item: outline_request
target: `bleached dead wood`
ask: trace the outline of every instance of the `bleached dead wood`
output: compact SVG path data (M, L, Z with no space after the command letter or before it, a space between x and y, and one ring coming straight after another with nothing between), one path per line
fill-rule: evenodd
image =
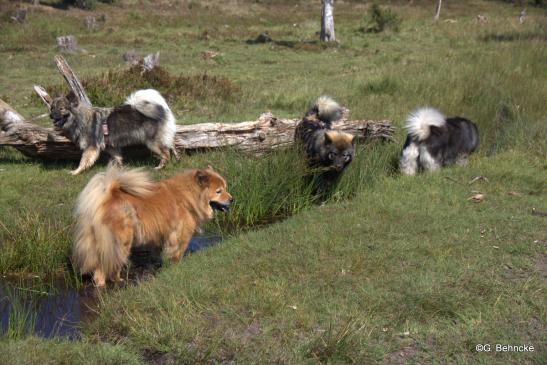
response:
M96 16L90 15L85 17L84 21L84 25L85 25L87 30L91 32L98 30L98 28L106 22L106 15L104 14L99 15L101 16Z
M160 53L159 51L154 54L150 54L144 57L143 60L143 66L142 64L143 69L142 73L152 71L159 63L159 57Z
M47 92L43 87L38 85L34 85L33 88L34 90L49 110L51 109L52 98L50 96Z
M290 146L294 141L294 129L300 119L283 119L274 117L271 113L264 113L257 120L237 123L205 123L177 126L175 145L176 150L194 151L201 150L211 150L230 147L242 152L257 155ZM57 130L40 126L27 122L23 117L7 104L0 100L0 146L10 146L15 148L26 156L49 160L79 160L82 152ZM391 139L394 131L393 127L389 121L351 120L344 119L338 122L334 123L334 127L357 136L360 140L371 139ZM144 148L132 148L125 151L126 155L140 155L147 154Z
M434 18L435 21L438 21L440 16L442 4L442 0L438 0L437 7L436 5L436 10Z
M87 53L87 51L79 46L76 38L72 35L69 35L65 36L60 36L56 38L57 45L57 49L61 52L68 53Z
M333 6L334 8L333 0L322 0L321 17L321 25L320 40L324 42L332 42L336 41L334 25Z
M526 18L527 14L526 8L524 8L520 13L519 19L519 23L522 24L524 23Z
M92 105L90 100L87 95L81 83L72 70L66 61L63 56L59 55L54 58L57 67L59 71L66 81L78 100L87 104L88 105Z
M51 128L46 128L27 122L21 115L5 102L0 99L0 146L9 146L13 147L26 156L54 160L66 159L77 160L81 157L81 152L66 138L56 131Z

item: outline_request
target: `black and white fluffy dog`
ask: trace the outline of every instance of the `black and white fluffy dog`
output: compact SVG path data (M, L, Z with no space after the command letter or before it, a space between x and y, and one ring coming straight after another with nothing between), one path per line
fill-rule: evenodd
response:
M470 120L460 117L447 118L435 108L424 107L412 112L407 119L404 126L408 134L400 159L400 168L402 173L406 175L415 175L419 170L432 171L455 163L466 164L468 155L475 151L479 143L479 133L476 125Z
M54 122L55 127L61 129L65 136L83 151L79 166L70 173L74 175L78 174L92 166L98 158L102 150L108 152L115 162L121 165L122 161L121 149L127 146L144 145L152 152L161 158L157 168L162 168L169 159L171 150L177 155L173 147L176 125L175 119L167 103L157 90L150 89L137 91L130 95L123 105L112 108L93 107L80 102L70 95L56 98L50 101L51 118Z

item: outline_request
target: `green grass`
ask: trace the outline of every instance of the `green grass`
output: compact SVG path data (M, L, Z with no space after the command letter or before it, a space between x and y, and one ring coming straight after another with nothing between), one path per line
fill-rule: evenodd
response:
M46 218L30 211L26 211L14 216L15 221L11 223L0 221L1 236L4 240L3 252L0 258L0 265L2 272L7 273L21 271L36 273L54 273L58 271L63 271L69 254L67 242L71 239L69 226L50 218Z
M38 342L41 347L26 363L42 363L45 358L62 359L62 354L89 351L106 356L169 363L229 362L244 363L392 363L402 359L408 363L546 363L544 350L526 354L504 353L478 354L473 350L476 343L545 343L545 218L530 215L532 207L546 212L547 100L546 46L547 20L544 8L529 8L526 23L518 24L518 8L498 2L477 0L444 3L441 21L434 23L431 4L401 1L381 3L403 19L398 32L362 33L368 5L355 1L335 4L336 35L341 43L327 46L317 43L319 4L300 1L247 1L230 10L224 2L140 3L139 10L129 9L125 0L113 6L99 4L95 12L65 11L44 7L30 11L25 25L0 22L0 69L9 71L0 80L0 96L27 117L46 111L30 90L36 82L57 91L62 83L53 63L55 36L73 34L89 53L65 56L99 106L119 102L136 87L156 87L166 94L179 123L253 120L265 110L280 116L300 116L315 97L326 92L351 110L352 118L390 119L399 128L408 112L420 105L433 105L448 115L460 115L478 122L482 143L469 168L450 168L439 173L407 178L400 177L395 166L405 134L398 128L395 143L364 143L327 204L318 207L302 177L308 172L297 151L287 150L252 159L231 151L187 155L153 176L161 179L185 168L212 165L225 175L236 204L228 215L220 215L205 228L232 237L221 245L164 268L155 279L107 296L98 320L86 328L84 344ZM94 173L104 170L104 162L77 178L67 174L75 163L45 163L22 158L16 151L0 148L0 272L36 273L42 276L65 271L70 248L71 212L76 196ZM161 51L161 73L145 79L126 70L120 55L132 48L140 54ZM85 15L107 13L106 24L96 32L87 32L82 22ZM31 340L3 343L9 354L35 343ZM275 41L270 44L246 44L266 29ZM476 190L486 194L486 200L478 205L466 200ZM129 166L153 167L155 160L128 161ZM202 53L209 50L222 54L213 60L203 60ZM476 14L487 14L488 24L477 24ZM488 180L467 184L477 175L487 176ZM68 357L75 362L85 362L86 358ZM0 16L6 20L11 3ZM516 190L521 196L507 195Z
M0 364L21 365L31 364L56 365L70 365L75 364L100 365L104 364L121 365L125 365L142 364L141 358L127 352L120 346L116 346L105 344L93 344L86 342L72 342L60 340L47 340L30 337L21 341L4 341L0 340Z
M380 362L392 353L408 346L414 349L407 361L422 363L540 363L545 354L542 350L526 354L476 354L473 347L478 343L529 343L540 347L546 338L540 329L545 316L544 292L546 221L531 214L532 207L547 208L545 166L521 153L506 152L493 157L474 160L469 168L448 169L437 174L406 178L385 177L350 202L316 208L255 232L246 233L162 271L155 279L112 295L107 299L99 317L87 330L88 336L126 345L138 353L151 352L160 354L174 362L196 363L231 361L238 363L301 363L305 361L371 363ZM477 204L468 200L476 189L486 195L485 201ZM469 185L473 177L481 175L489 179ZM516 190L521 196L507 195Z
M7 286L1 288L2 297L0 299L0 303L6 301L10 304L10 308L5 331L0 337L0 339L8 339L15 340L24 338L33 332L37 315L28 307L33 305L31 296L22 295L18 293L16 289ZM3 303L3 307L7 304Z

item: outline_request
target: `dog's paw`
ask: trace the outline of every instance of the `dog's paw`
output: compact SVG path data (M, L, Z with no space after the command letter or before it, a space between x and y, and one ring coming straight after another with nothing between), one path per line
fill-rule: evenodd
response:
M79 174L81 171L77 170L71 170L69 173L74 176Z

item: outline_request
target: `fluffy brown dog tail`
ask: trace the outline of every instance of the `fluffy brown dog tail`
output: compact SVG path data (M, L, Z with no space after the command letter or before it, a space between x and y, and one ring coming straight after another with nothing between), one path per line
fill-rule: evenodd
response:
M113 194L118 190L134 196L142 197L148 195L153 191L155 184L145 172L138 170L121 170L114 167L109 167L106 172L97 174L92 178L78 197L74 213L76 224L72 258L74 267L82 273L94 272L99 269L103 272L106 278L112 278L126 263L127 255L122 252L122 247L114 231L110 228L107 216L112 208Z

